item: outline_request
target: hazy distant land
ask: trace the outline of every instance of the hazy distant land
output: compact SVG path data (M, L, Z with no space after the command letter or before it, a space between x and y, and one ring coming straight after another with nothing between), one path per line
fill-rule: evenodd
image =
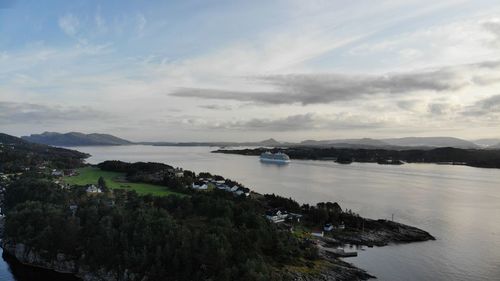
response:
M247 141L243 142L221 141L168 142L164 141L134 142L108 134L101 134L95 133L87 134L76 132L63 133L49 132L45 132L41 134L33 134L29 136L23 136L22 139L35 143L66 147L77 146L118 145L128 145L135 144L161 146L206 146L229 147L246 147L250 146L261 147L329 147L342 148L365 149L380 149L395 150L418 149L427 150L442 147L450 147L464 149L479 149L483 148L492 149L500 149L500 139L480 139L472 141L451 137L412 137L377 139L370 138L348 139L316 140L306 140L299 142L284 142L278 141L272 138L261 141Z

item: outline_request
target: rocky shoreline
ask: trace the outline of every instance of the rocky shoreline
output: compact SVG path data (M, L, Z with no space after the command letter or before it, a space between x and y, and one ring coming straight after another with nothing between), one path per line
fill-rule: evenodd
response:
M331 235L334 241L340 244L348 244L368 246L385 246L391 243L403 243L420 242L432 240L437 240L431 235L425 231L415 227L387 220L378 220L364 219L366 225L365 230L333 232Z
M436 239L426 231L410 226L386 220L374 220L364 219L368 229L361 231L340 231L332 233L325 237L317 239L317 243L321 245L320 249L348 244L368 246L383 246L393 243L406 243L432 240ZM125 271L122 275L102 269L95 271L79 263L78 259L69 257L61 253L57 254L55 259L49 260L44 257L44 252L32 249L22 243L17 243L7 240L3 240L1 246L6 254L11 256L24 265L36 267L76 276L84 281L147 281L147 279ZM309 268L304 269L291 267L282 273L286 280L301 281L349 281L366 280L376 277L369 274L364 270L340 259L329 251L320 250L320 265L313 265Z
M95 272L86 267L79 264L75 259L69 258L62 253L58 254L54 260L48 260L39 252L28 247L22 243L15 243L8 241L3 241L1 245L5 254L9 255L23 265L40 268L66 274L70 274L84 281L147 281L147 278L130 274L126 271L121 275L101 269ZM306 270L290 267L285 271L281 271L285 280L296 281L350 281L367 280L375 277L369 274L365 271L356 267L351 264L336 258L323 252L321 258L319 265L314 265Z
M353 230L335 231L322 238L317 239L320 257L319 265L315 264L308 268L298 268L290 267L281 272L286 280L295 281L350 281L367 280L376 277L369 274L364 270L340 259L334 254L323 249L330 247L338 247L346 244L368 246L383 246L393 243L407 243L434 240L436 239L427 232L418 228L387 220L378 220L364 219L364 228L360 230ZM102 269L98 270L92 270L80 262L74 257L69 257L62 253L57 254L53 260L45 258L46 252L33 249L22 243L16 243L10 240L3 240L0 245L5 253L25 265L54 271L59 273L70 274L84 281L148 281L146 277L141 277L127 271L120 274ZM0 220L0 233L3 233L3 216Z
M104 270L92 271L87 267L82 265L75 259L68 257L64 254L60 253L56 255L56 258L52 260L44 257L43 251L38 251L27 246L23 243L16 243L7 240L3 240L1 246L5 254L7 254L14 258L19 262L24 265L50 270L60 273L73 275L85 281L114 281L137 280L129 278L126 271L121 278L115 274L108 272Z

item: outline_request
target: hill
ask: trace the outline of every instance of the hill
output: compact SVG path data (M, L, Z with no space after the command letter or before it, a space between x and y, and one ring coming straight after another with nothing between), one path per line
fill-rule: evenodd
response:
M488 146L487 149L500 149L500 143L499 143L495 145Z
M389 144L384 142L380 140L368 138L362 138L360 139L345 139L323 140L319 141L313 140L306 140L301 142L300 145L309 146L330 146L342 148L369 148L382 147L386 147L390 146Z
M480 147L472 142L457 138L449 137L405 137L403 138L397 138L383 139L384 142L394 146L419 147L450 147L466 149L476 149Z
M49 145L60 146L81 146L104 145L123 145L132 144L132 142L112 135L106 134L99 134L95 133L89 134L85 134L77 132L71 132L62 134L54 132L45 132L41 134L33 134L29 136L23 136L22 139L30 142Z
M82 160L89 156L89 155L76 151L39 144L35 144L7 134L0 133L0 172L9 173L14 173L24 171L29 167L38 166L47 166L46 163L50 163L49 167L56 168L76 167L82 164Z
M482 138L484 139L479 139L473 140L473 144L474 143L482 147L489 147L493 146L500 145L500 139L498 138Z

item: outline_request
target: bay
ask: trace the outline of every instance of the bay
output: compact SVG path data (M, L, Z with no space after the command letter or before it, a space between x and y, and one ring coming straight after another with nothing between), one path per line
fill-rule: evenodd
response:
M350 209L365 217L391 219L424 229L436 237L437 241L392 245L381 247L359 249L358 257L345 259L383 280L500 280L500 170L475 168L463 166L424 164L408 164L396 166L361 163L342 165L327 161L294 160L286 166L260 163L258 157L210 153L217 148L203 147L171 147L132 145L133 146L80 147L72 148L93 155L87 161L94 164L111 159L133 162L138 161L150 161L161 162L197 172L207 171L233 179L260 193L273 193L292 198L300 202L313 204L325 201L336 201L345 209ZM0 280L32 281L36 279L15 279L9 273L8 266L0 261Z

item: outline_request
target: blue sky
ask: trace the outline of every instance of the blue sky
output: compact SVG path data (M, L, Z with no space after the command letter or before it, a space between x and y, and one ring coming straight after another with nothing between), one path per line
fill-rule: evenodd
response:
M465 1L456 0L432 1L161 1L40 1L0 0L0 127L2 131L17 135L54 131L107 132L135 140L254 140L271 137L286 140L362 137L425 136L448 135L466 138L499 137L500 105L500 51L500 2L491 0Z

